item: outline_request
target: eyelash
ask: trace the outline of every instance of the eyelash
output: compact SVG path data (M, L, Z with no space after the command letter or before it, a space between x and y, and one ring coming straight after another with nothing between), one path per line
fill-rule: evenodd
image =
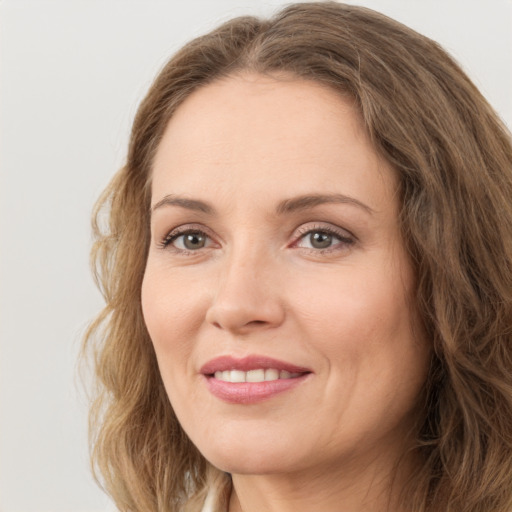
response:
M356 244L356 238L345 230L340 230L324 225L302 227L299 229L297 239L289 246L295 247L310 234L315 233L324 233L339 240L338 244L334 244L324 249L312 248L301 248L316 254L322 254L335 251L337 245L341 244L346 248ZM200 249L191 250L172 247L173 242L184 235L193 234L203 236L207 239L213 240L202 227L184 226L172 229L158 245L162 249L168 249L172 248L175 252L185 255L190 255L198 252Z
M198 226L197 228L189 225L176 228L169 232L162 241L158 244L160 248L165 249L170 249L173 243L179 238L186 235L190 234L194 234L201 235L208 239L212 239L212 237L208 235L204 229ZM172 248L177 252L183 254L192 254L198 251L194 250L181 249L174 247Z
M341 244L346 248L354 245L356 241L355 237L346 231L347 230L336 229L332 227L323 225L319 225L315 226L307 226L298 230L299 235L296 241L291 246L296 246L309 235L313 233L325 233L339 240L340 241L324 249L312 248L302 248L317 254L323 254L335 251L337 250L337 246Z

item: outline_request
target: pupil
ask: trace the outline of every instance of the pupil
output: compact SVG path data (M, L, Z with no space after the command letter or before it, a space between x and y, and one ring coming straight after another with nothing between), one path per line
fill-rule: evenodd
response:
M311 239L311 245L315 248L321 249L330 247L332 243L332 235L324 232L316 232L311 235L310 241Z
M204 247L205 243L205 237L198 233L190 233L185 236L184 240L184 244L187 249L196 249Z

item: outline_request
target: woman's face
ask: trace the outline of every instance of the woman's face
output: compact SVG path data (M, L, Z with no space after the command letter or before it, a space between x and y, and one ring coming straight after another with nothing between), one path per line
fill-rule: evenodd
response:
M218 81L194 92L177 110L167 128L155 157L152 187L151 245L142 289L143 312L169 399L185 431L210 463L230 473L286 473L396 455L402 448L427 371L429 348L419 333L411 306L413 275L399 232L397 186L393 172L372 148L352 101L316 83L248 74Z

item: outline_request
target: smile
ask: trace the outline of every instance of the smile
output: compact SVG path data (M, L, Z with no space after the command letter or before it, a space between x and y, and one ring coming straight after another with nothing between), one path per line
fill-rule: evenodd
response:
M212 360L203 366L200 371L204 376L208 390L216 397L225 402L236 404L251 404L270 399L276 395L292 389L304 381L312 374L311 370L285 362L261 356L251 356L241 359L237 359L230 356L222 356Z
M279 370L273 368L269 369L256 369L245 372L241 370L233 370L219 371L215 372L214 377L221 381L234 383L249 382L255 383L258 382L273 381L281 379L289 379L298 377L302 374L296 372L292 373L285 370Z

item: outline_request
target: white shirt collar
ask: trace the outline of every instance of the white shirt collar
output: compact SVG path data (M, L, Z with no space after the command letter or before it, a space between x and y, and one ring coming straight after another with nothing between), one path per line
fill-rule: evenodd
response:
M217 485L211 485L209 489L201 511L202 512L228 512L228 508L229 498L227 498L226 494L229 496L229 493L225 493L227 489L226 485L218 485L221 483L217 481Z

